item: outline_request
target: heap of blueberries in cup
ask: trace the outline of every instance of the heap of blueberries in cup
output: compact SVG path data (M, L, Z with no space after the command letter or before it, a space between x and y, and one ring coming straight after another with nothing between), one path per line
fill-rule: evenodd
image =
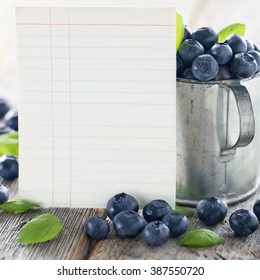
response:
M203 81L237 79L245 79L251 77L260 71L260 51L256 45L243 37L235 34L230 35L224 42L218 42L218 34L212 27L204 27L196 29L192 32L186 25L185 28L184 37L177 53L177 76L180 78Z
M159 199L153 200L145 205L140 213L139 204L134 196L124 193L119 193L109 199L106 206L106 212L109 219L112 223L114 229L118 236L122 238L134 238L142 234L145 241L151 246L160 246L167 242L170 238L174 238L180 236L189 230L189 219L184 214L174 211L170 205L164 200ZM256 231L259 225L260 217L260 200L256 200L252 211L247 209L240 209L233 212L229 218L229 224L232 230L239 236L247 236ZM196 212L197 216L202 223L207 226L213 226L225 220L228 210L227 204L222 200L216 197L209 197L199 201L196 207ZM109 221L97 216L92 216L86 221L85 228L86 234L95 240L106 239L110 231L110 226Z

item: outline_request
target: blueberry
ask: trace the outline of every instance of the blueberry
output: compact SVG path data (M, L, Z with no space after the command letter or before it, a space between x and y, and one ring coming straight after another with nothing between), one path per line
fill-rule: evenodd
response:
M8 155L5 155L0 157L0 177L1 177L8 180L13 180L17 178L18 178L19 166L17 157Z
M233 55L233 52L230 46L226 43L217 43L213 45L213 46L210 50L209 54L210 54L214 57L218 64L225 64L230 61Z
M124 210L132 210L136 212L138 212L139 208L139 204L137 200L132 196L123 192L123 193L116 194L116 195L109 199L106 206L106 211L108 216L112 221L116 215L120 212Z
M251 77L257 71L258 67L257 63L255 59L252 55L245 53L237 53L239 54L235 54L230 63L230 67L231 71L235 77L240 79L247 78Z
M190 39L191 39L191 37L192 33L190 29L186 24L184 27L184 36L183 40Z
M256 215L251 211L246 209L239 209L232 213L229 219L229 223L232 230L238 235L243 236L247 236L251 234L256 231L257 227L258 229L259 222Z
M248 51L247 54L252 55L256 61L256 62L258 66L256 73L260 71L260 52L259 52L255 50L250 50L252 51Z
M177 74L178 78L181 74L183 69L184 64L183 66L183 62L181 58L177 55L176 58Z
M188 67L184 69L181 74L181 78L193 80L197 80L196 79L192 73L191 67Z
M203 199L198 202L196 206L196 212L198 217L202 223L208 226L213 226L224 220L226 216L228 208L226 202L216 197L208 197L210 198Z
M219 69L218 73L214 79L215 80L227 80L232 78L232 73L229 66L226 64L224 65L219 65Z
M204 49L202 45L197 41L193 39L185 39L180 46L178 53L178 54L186 66L187 65L191 65L192 61L198 56L204 53Z
M145 226L143 233L144 239L149 245L154 246L160 246L167 242L169 240L170 236L170 231L169 229L163 222L159 221L152 221Z
M195 78L201 81L207 81L211 80L215 78L219 70L219 66L217 62L211 55L207 54L203 54L195 58L192 64L192 72Z
M245 53L247 50L247 43L245 39L241 36L234 34L227 38L225 42L230 46L233 52L233 54L241 53Z
M254 203L253 210L254 214L256 215L259 221L260 221L260 200L258 200Z
M0 127L0 135L8 133L11 133L15 131L11 128L7 126L3 126L5 127Z
M247 45L247 49L246 52L248 52L252 50L254 50L254 44L251 42L247 40L246 41Z
M163 223L166 224L170 231L170 237L174 238L179 236L185 232L187 231L189 225L189 221L187 217L184 215L180 213L178 213L172 212L174 213L170 213L164 216L162 220Z
M143 230L146 224L146 223L143 217L136 212L131 210L124 210L116 215L113 220L113 226L116 232L120 237L125 238L134 238L140 234Z
M192 34L192 38L202 44L205 49L210 49L218 40L218 35L216 31L210 27L203 27L195 30Z
M4 120L5 126L9 127L16 131L18 131L18 112L14 111L11 111L11 110L5 115Z
M110 227L107 221L106 221L102 218L97 216L93 216L88 219L85 225L85 230L86 234L90 236L92 239L97 240L105 239L110 231Z
M158 200L153 200L144 206L143 211L143 216L147 222L155 221L158 220L162 220L163 217L167 214L172 212L172 209L170 205L164 200L156 199Z
M4 185L0 184L0 204L2 204L8 201L9 197L9 193L8 190Z
M0 119L2 119L10 109L10 106L6 99L2 98L0 98Z

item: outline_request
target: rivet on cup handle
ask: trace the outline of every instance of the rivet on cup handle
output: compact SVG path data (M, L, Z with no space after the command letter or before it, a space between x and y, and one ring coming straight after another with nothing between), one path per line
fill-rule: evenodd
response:
M244 147L250 144L254 137L255 131L255 122L253 108L251 100L250 95L246 87L240 84L228 84L226 83L222 86L231 91L235 98L237 106L239 117L239 134L236 142L229 147L222 148L220 154L219 161L224 162L228 161L234 158L236 152L236 148Z

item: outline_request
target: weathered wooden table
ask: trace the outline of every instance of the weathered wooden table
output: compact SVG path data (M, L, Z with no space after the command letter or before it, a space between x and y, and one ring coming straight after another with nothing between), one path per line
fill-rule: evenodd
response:
M14 259L25 260L31 259L36 260L77 260L81 259L104 260L117 260L121 259L126 260L140 259L149 260L193 260L198 259L202 260L207 259L211 260L220 259L241 259L246 260L260 259L260 228L250 236L246 237L239 237L234 234L228 223L222 223L216 226L209 228L221 236L225 239L225 243L220 245L208 248L204 248L182 247L177 244L179 238L171 239L167 243L160 247L151 247L145 243L141 234L138 238L132 239L122 239L118 237L112 227L109 235L106 240L98 241L94 241L87 237L84 232L84 225L88 217L95 215L100 215L105 216L104 209L49 208L44 208L37 210L33 210L20 215L5 213L0 213L0 259L5 259L10 260ZM29 245L22 245L17 242L18 232L22 225L42 213L54 213L59 217L63 225L63 230L58 237L48 242L44 243ZM230 206L227 218L235 209L242 208L252 209L254 202L260 198L260 189L255 195L240 203ZM18 199L18 181L2 183L9 188L10 194L10 200ZM197 216L190 218L190 229L206 227L199 222Z

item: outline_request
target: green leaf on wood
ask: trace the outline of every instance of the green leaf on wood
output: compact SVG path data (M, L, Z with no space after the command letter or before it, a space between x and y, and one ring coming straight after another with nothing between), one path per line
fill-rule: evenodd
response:
M20 231L18 237L18 241L23 244L27 244L40 243L45 242L51 240L57 236L62 230L62 224L58 217L56 215L52 214L43 214L35 218L23 226Z
M183 214L184 215L189 218L190 217L194 216L195 214L195 210L191 210L185 207L180 206L176 204L174 210L172 211Z
M219 32L218 37L218 42L224 42L229 36L234 34L242 36L244 36L246 28L245 24L238 23L234 23L224 28Z
M6 212L10 213L21 214L26 212L30 210L30 209L42 207L39 204L31 202L24 200L18 200L16 201L8 201L0 205L0 209L1 209Z
M197 229L199 230L194 230L186 232L181 239L178 244L182 246L197 247L208 247L224 243L224 239L212 231L207 229Z
M15 133L8 133L0 135L0 156L5 155L10 155L18 157L18 132L13 132Z

